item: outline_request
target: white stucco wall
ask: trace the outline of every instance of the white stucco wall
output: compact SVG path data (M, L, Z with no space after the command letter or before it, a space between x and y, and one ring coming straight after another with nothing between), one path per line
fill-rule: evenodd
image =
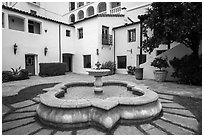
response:
M2 28L2 70L9 70L12 68L17 68L21 65L21 68L25 68L25 55L28 54L32 54L36 55L36 69L35 73L38 74L39 72L39 63L58 62L59 62L59 24L57 23L44 20L30 16L26 15L3 9L3 11L5 14L5 20L7 19L8 14L14 14L23 17L25 21L24 20L25 26L29 25L27 23L28 20L33 20L41 23L41 34L37 34L29 33L27 27L25 27L25 31L19 31L8 29L8 21L5 21L6 25L5 23L5 28ZM15 56L13 49L13 46L16 42L17 46L18 44L17 53ZM62 45L66 45L64 41L66 41L66 43L73 43L72 39L68 40L68 39L64 40L62 40ZM44 54L44 48L47 47L48 51L46 57ZM74 47L70 47L69 49L70 49ZM47 32L44 31L47 30Z
M83 55L91 55L91 67L94 67L97 60L96 50L98 42L97 36L99 35L98 32L98 23L96 19L97 18L93 18L91 19L77 23L75 25L75 38L74 43L75 41L74 47L75 45L75 51L76 51L73 57L74 67L75 68L74 71L78 73L83 73L88 74L86 71L87 68L84 68L83 61ZM79 39L78 36L78 30L79 28L83 28L83 39Z
M99 52L100 56L99 54L99 59L100 63L104 63L108 61L114 61L114 50L113 43L114 45L113 36L112 28L116 26L119 26L124 24L124 18L122 17L98 17L98 42L99 40L98 46ZM109 27L109 34L112 35L112 45L102 45L102 26L106 26Z
M102 25L109 27L109 34L112 34L112 28L116 26L122 25L124 22L123 17L96 17L89 19L75 24L75 39L74 41L75 53L73 57L74 67L74 72L88 74L86 71L87 68L84 68L83 63L83 55L91 55L91 67L94 68L97 61L99 61L101 64L107 61L113 61L114 56L113 51L113 46L102 46ZM79 28L83 28L83 39L78 39L78 30ZM99 49L99 55L96 55L96 49Z
M138 48L140 45L140 24L135 24L133 25L121 28L116 29L115 32L115 42L116 63L116 68L117 66L117 56L124 56L125 54L127 61L127 66L136 66L138 62L137 63L136 55L140 53L140 49ZM130 29L136 29L136 41L134 42L128 42L128 30L132 30ZM119 73L127 74L127 68L125 69L118 69L118 67L116 72ZM130 50L132 49L132 55L130 51Z
M12 7L14 8L22 10L30 13L30 10L33 10L37 12L37 15L43 16L49 18L51 18L59 21L63 21L63 17L60 15L64 14L64 11L65 13L68 7L68 2L40 2L40 6L38 6L34 4L31 3L33 2L16 2L18 3L14 2L17 3ZM60 7L61 8L56 8L56 7Z

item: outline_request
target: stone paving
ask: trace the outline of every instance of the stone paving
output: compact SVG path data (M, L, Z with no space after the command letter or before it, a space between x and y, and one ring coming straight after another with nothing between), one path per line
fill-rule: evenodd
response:
M104 81L110 79L131 81L139 84L147 86L151 89L158 93L163 107L163 112L156 118L148 122L142 123L141 121L140 123L132 121L120 120L118 124L112 129L108 131L104 129L99 126L89 125L78 128L66 129L56 129L52 127L49 127L40 123L36 114L35 110L39 102L39 94L33 98L11 104L2 104L2 110L3 114L2 119L2 134L5 135L193 135L202 134L202 118L197 116L201 116L202 108L197 106L188 105L189 101L183 103L180 99L184 98L184 97L190 100L194 99L196 103L196 100L202 100L202 87L191 86L183 85L179 85L174 83L168 82L164 82L160 83L153 80L135 80L134 76L117 74L118 75L108 76L103 79ZM16 95L22 89L26 87L40 84L49 83L54 83L59 82L84 80L87 81L92 81L95 79L88 75L82 75L70 73L68 75L62 76L42 78L37 76L32 77L28 80L19 81L4 83L2 85L2 91L3 97L7 96ZM198 107L199 111L196 113L189 107Z

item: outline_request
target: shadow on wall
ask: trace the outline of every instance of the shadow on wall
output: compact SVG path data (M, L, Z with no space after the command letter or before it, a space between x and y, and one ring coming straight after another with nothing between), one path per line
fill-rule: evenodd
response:
M178 43L178 45L176 45L176 46L157 56L155 57L161 57L165 58L167 55L168 61L171 60L175 57L179 58L179 59L186 55L190 55L192 52L192 50L191 49L186 47L185 45ZM146 63L143 64L142 63L140 67L144 68L143 71L143 78L146 79L154 79L154 76L153 72L156 68L150 65L151 63L154 59L155 58L153 58L149 59ZM170 67L166 69L168 72L168 74L166 80L169 81L175 81L178 79L171 77L171 76L174 71L173 67L169 64Z

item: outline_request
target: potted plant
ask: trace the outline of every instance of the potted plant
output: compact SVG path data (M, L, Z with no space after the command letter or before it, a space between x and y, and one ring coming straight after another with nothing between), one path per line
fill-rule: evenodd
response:
M127 73L130 74L132 73L132 66L127 66L127 70L128 68Z
M152 63L151 61L151 66L153 66L159 69L160 70L155 70L154 72L155 80L161 82L166 80L167 74L169 72L164 69L170 66L169 65L167 61L167 57L163 59L162 57L158 57L154 59Z
M110 72L106 75L111 75L115 74L116 70L116 66L114 62L110 61L103 63L101 67L101 69L110 69Z
M127 73L133 75L135 74L135 71L136 67L134 66L128 66L127 68L127 70L128 68Z

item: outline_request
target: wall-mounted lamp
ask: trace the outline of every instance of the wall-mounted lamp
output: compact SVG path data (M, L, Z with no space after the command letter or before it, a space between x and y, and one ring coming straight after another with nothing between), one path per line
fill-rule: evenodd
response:
M17 49L18 47L16 43L13 45L14 53L16 56Z
M48 50L48 48L46 46L44 49L44 54L46 57Z
M99 49L96 49L96 55L99 55Z
M132 49L126 51L130 52L132 55Z

